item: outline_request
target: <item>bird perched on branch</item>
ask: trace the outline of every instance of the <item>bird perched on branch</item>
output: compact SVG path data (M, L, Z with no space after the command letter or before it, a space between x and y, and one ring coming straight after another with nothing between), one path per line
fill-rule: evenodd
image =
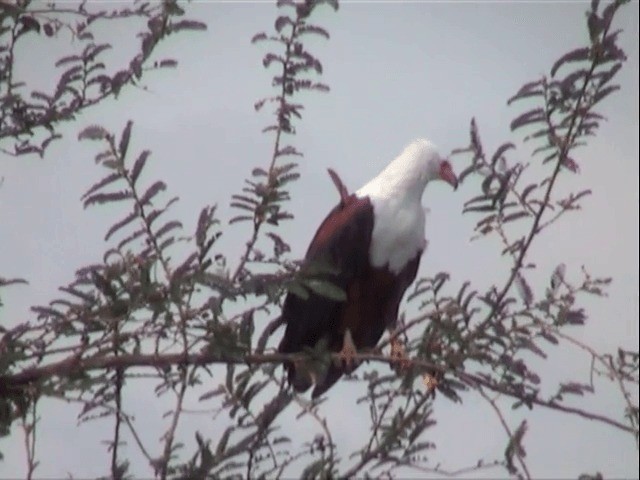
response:
M448 160L440 156L435 146L428 140L420 139L411 143L374 178L351 195L334 171L328 171L340 194L340 201L320 225L308 248L301 271L315 263L324 262L334 268L330 273L324 273L323 279L340 289L345 295L341 298L331 295L324 295L316 289L303 294L289 290L283 306L282 317L286 329L278 348L279 353L300 353L320 346L333 353L340 353L341 362L333 362L319 371L304 360L284 362L288 380L297 392L305 392L315 383L311 397L316 398L328 390L344 374L354 370L353 358L357 351L374 348L387 328L390 332L395 328L400 303L406 290L415 279L421 258L426 246L425 233L425 213L421 203L421 198L427 184L433 181L444 181L456 189L458 181Z

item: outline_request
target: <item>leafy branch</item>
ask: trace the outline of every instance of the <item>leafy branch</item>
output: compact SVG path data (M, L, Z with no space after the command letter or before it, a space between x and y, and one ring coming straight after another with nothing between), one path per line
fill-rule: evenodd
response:
M202 22L184 19L178 20L185 12L177 0L141 3L134 7L109 10L93 10L88 2L79 2L76 8L59 7L50 3L45 8L42 3L26 0L17 3L3 2L0 7L0 149L6 154L14 156L36 153L42 157L51 142L62 137L56 125L75 119L78 114L110 97L117 97L125 86L138 85L146 71L177 66L175 59L152 60L156 47L169 36L182 31L207 29ZM50 93L30 89L26 81L16 78L16 69L23 57L14 55L27 36L37 36L45 42L53 38L65 38L68 33L77 45L76 53L57 59L55 67L65 69L59 76L54 91ZM104 53L113 47L110 43L100 41L95 38L96 26L102 23L118 24L135 18L145 28L139 32L140 46L125 68L109 68ZM36 60L38 55L27 56L27 60ZM11 146L2 146L11 141Z
M147 149L133 154L129 146L133 128L129 121L118 136L95 124L86 128L78 136L101 145L94 161L105 174L81 197L85 207L110 206L123 212L104 234L108 247L100 262L79 268L72 283L60 288L63 297L32 309L36 320L0 330L0 434L7 435L14 420L23 424L29 476L36 470L36 414L42 398L62 399L82 406L80 421L115 417L109 445L111 477L127 477L129 465L120 446L127 431L157 478L285 477L300 470L302 478L401 476L409 471L448 476L502 466L510 475L533 476L525 462L524 440L529 419L514 428L506 423L499 400L515 408L542 408L595 421L638 439L638 405L633 393L638 384L638 352L601 353L577 340L570 330L585 325L589 317L579 302L587 296L604 296L612 279L592 277L585 269L575 281L570 268L560 264L550 276L549 288L538 290L527 284L526 273L536 267L529 257L534 238L568 212L577 209L589 189L556 199L556 189L566 172L580 172L574 151L596 132L602 117L594 108L619 87L612 82L625 60L611 25L623 2L609 4L600 12L598 1L592 2L587 19L589 44L559 57L548 76L523 86L509 103L535 102L531 109L515 116L511 131L533 130L523 139L545 170L544 179L530 181L539 164L510 164L509 153L519 147L507 141L489 155L481 142L478 126L472 120L470 146L456 153L471 153L473 159L459 177L479 180L479 189L465 205L464 214L479 215L474 239L496 235L512 268L502 285L483 291L469 281L457 281L444 271L416 282L407 299L414 316L401 316L396 331L371 351L359 352L354 359L365 367L344 381L361 381L365 390L355 404L370 410L370 431L355 451L341 459L320 400L311 402L290 392L279 373L279 364L291 360L336 361L340 357L320 349L293 355L274 354L269 344L281 323L277 313L283 293L288 290L303 296L312 290L335 299L342 295L313 278L327 272L324 265L300 272L298 263L287 258L290 248L278 227L292 215L285 210L290 183L299 179L297 164L284 159L302 154L285 139L294 134L304 106L292 99L302 91L327 91L329 87L315 80L323 66L304 44L311 35L329 39L328 32L310 21L323 2L336 9L336 2L280 1L273 33L257 33L252 42L277 46L263 57L263 67L278 69L272 80L277 93L255 103L256 111L273 104L275 121L264 129L275 138L266 166L254 168L242 191L231 199L236 214L228 223L251 222L247 243L232 274L217 242L224 230L214 205L201 208L194 232L185 232L181 220L169 217L178 197L166 197L168 184L144 178L152 155ZM11 39L0 53L0 85L10 90L0 116L0 137L19 141L25 151L44 152L46 145L33 144L34 133L72 119L74 113L138 81L144 69L175 65L171 60L149 65L156 44L174 31L203 29L201 23L176 19L184 14L176 1L167 1L93 14L82 4L76 8L33 8L27 0L1 10L0 39ZM446 470L432 460L436 445L429 433L436 420L434 397L461 403L470 391L476 391L493 409L508 438L504 456L459 469ZM15 109L22 94L12 78L18 43L26 34L56 35L64 29L83 42L83 52L60 59L60 67L69 68L58 83L60 98L52 102L41 95L26 106L32 117L20 118ZM158 449L144 444L124 401L124 391L141 378L153 379L157 396L170 395L173 406ZM86 34L91 24L133 17L148 20L140 52L125 70L106 75L102 54L109 48ZM589 381L564 381L549 387L535 370L551 349L567 345L588 353L591 364ZM196 399L207 404L206 413L227 422L216 439L194 431L192 455L184 456L185 443L177 434L194 392L204 385L212 385ZM595 374L614 384L626 401L622 414L585 409L575 401L596 392ZM308 434L295 445L282 426L285 412L312 423ZM406 358L384 353L388 345L401 337L406 346ZM61 13L80 20L82 27L58 19ZM63 100L76 109L62 114L56 105ZM332 173L342 199L348 191ZM1 279L0 287L23 282L19 279ZM513 225L525 227L525 234L514 235ZM262 240L272 248L268 254L260 250ZM58 116L45 117L54 106Z

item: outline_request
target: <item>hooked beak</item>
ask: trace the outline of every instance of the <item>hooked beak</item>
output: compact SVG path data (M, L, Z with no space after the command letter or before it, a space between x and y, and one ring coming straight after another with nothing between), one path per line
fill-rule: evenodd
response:
M449 162L445 161L441 163L440 172L440 178L444 181L448 183L452 186L455 191L458 187L458 180Z

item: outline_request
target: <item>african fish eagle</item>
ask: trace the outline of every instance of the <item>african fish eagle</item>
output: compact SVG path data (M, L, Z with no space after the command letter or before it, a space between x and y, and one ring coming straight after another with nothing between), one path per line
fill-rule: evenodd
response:
M425 232L425 212L420 201L426 186L431 181L442 180L457 188L457 179L448 160L440 156L435 146L428 140L420 139L411 143L374 178L354 193L349 194L334 173L330 172L342 197L340 203L329 213L316 232L307 251L302 268L314 261L329 261L336 270L328 279L346 293L346 300L340 301L312 292L304 298L293 292L287 293L282 310L282 321L287 326L277 351L287 354L303 352L307 348L317 348L320 341L331 352L347 353L374 348L386 329L392 330L395 326L400 302L406 290L415 279L422 254L426 247ZM353 371L349 362L332 362L319 376L298 361L287 361L284 365L290 385L299 393L305 392L315 383L312 399L322 395L345 373Z

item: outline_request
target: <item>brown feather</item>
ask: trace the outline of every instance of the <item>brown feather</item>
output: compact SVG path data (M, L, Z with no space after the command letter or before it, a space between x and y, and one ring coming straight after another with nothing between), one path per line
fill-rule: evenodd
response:
M328 172L331 178L339 193L340 197L340 202L342 205L346 205L347 200L349 196L348 190L340 178L334 170L328 167Z
M282 314L286 329L278 349L280 353L294 353L315 347L318 342L324 341L331 352L340 352L346 328L350 330L357 350L371 349L377 344L385 330L395 324L400 302L406 290L416 277L422 251L418 253L399 274L395 275L385 268L372 268L369 261L369 251L374 220L373 209L368 199L349 194L328 215L318 229L308 249L302 269L311 262L322 259L330 262L339 270L339 274L324 277L343 289L347 295L347 302L339 302L310 292L307 300L290 293L285 298ZM325 392L346 372L343 366L338 366L332 362L324 378L319 378L312 394L314 398ZM289 381L298 392L305 392L313 382L306 372L297 372L298 367L290 362L285 364ZM342 195L346 190L338 178L336 186Z

